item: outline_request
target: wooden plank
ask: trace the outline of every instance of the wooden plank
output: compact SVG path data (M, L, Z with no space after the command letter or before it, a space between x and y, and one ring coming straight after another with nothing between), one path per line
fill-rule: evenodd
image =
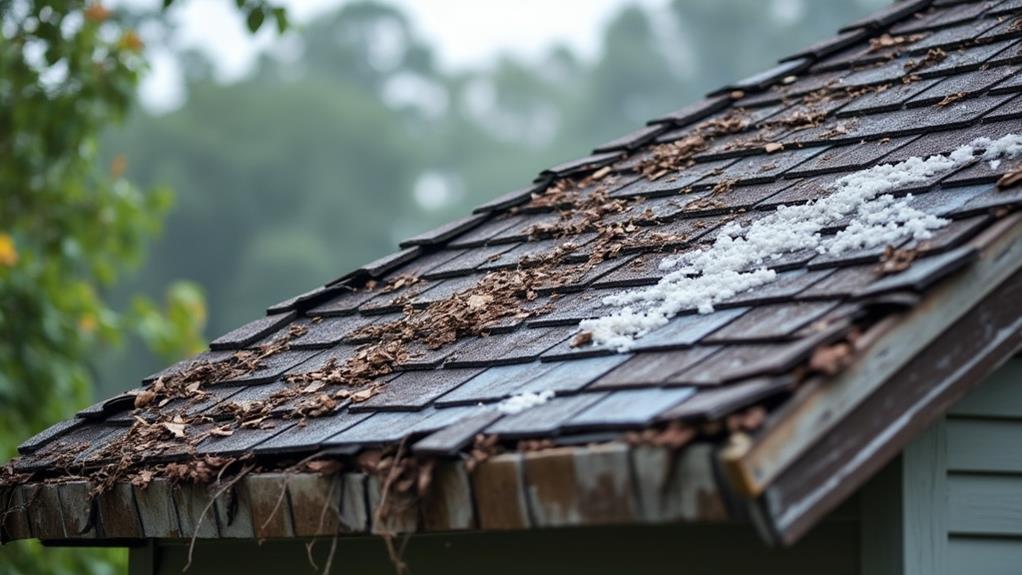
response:
M238 485L234 485L216 498L215 505L217 521L221 539L255 539L255 534L251 513L251 508L247 498L249 493Z
M577 480L572 447L562 447L526 453L523 458L524 468L524 482L530 514L536 526L543 527L557 527L581 524L580 495L576 489Z
M1022 473L1022 420L1003 420L950 418L947 422L948 434L948 468L952 471L1013 472ZM1022 388L1016 394L1022 396Z
M342 484L339 477L331 475L305 474L296 474L289 479L287 488L290 499L295 536L333 535L341 531L340 517Z
M523 483L523 467L522 456L516 452L496 456L478 465L471 474L473 492L475 496L480 529L522 529L531 526Z
M387 495L386 508L382 515L376 515L382 500L382 488L385 479L373 474L369 474L365 483L370 517L370 528L372 533L379 534L393 534L412 533L416 531L418 526L418 507L414 493L401 493L394 489Z
M579 502L579 509L582 523L588 525L615 524L631 523L639 519L639 505L637 499L637 492L630 469L629 447L622 442L574 448L575 488Z
M1002 475L965 475L951 474L948 479L949 531L955 534L991 535L1022 535L1022 477Z
M177 538L182 536L169 480L162 478L154 478L146 487L134 487L134 494L142 523L144 533L146 538Z
M196 537L201 538L217 538L219 534L219 527L214 505L210 505L213 496L218 489L216 485L193 484L182 483L172 487L171 493L178 517L180 530L183 537L188 538Z
M470 477L463 463L459 460L445 460L435 463L432 480L426 493L422 495L422 514L425 529L429 531L447 531L472 529L476 527Z
M366 532L369 528L369 513L367 505L366 484L367 476L363 473L342 473L341 478L341 508L340 523L345 530L355 532Z
M698 443L687 446L679 452L664 447L638 446L631 449L631 461L642 521L657 523L682 520L696 522L718 522L728 520L728 515L712 469L715 452L711 445Z
M247 493L255 535L260 539L283 537L292 537L294 533L292 525L290 504L288 500L286 487L287 475L282 473L265 473L261 474L251 474L241 481L242 487Z
M144 534L134 498L134 491L132 485L126 482L117 482L108 490L96 497L99 520L99 536L104 538L119 539L141 539Z
M1022 395L1019 391L1018 382L1022 380L1022 358L1015 358L1008 361L982 384L972 391L952 408L950 414L959 416L1022 418Z
M96 536L96 528L93 521L95 514L94 502L90 494L92 487L87 481L73 481L58 485L58 493L65 532L69 538L91 538Z
M1013 575L1017 573L1022 562L1022 542L1016 539L1004 538L969 538L952 536L948 545L948 558L945 572L951 575L965 574L972 575Z
M904 517L905 575L935 575L943 570L945 562L948 517L947 496L947 432L944 424L941 420L907 446L902 455L903 475L903 511Z
M733 478L738 479L737 487L750 494L758 494L828 431L899 370L908 359L920 352L954 322L1010 277L1022 264L1022 217L1012 216L1001 221L973 242L981 251L979 260L961 273L936 288L925 301L905 317L888 323L885 330L877 329L872 344L852 366L825 386L813 392L802 394L781 417L759 436L749 449L732 457Z
M23 494L29 519L32 537L43 540L54 539L66 539L63 520L61 515L58 491L56 485L36 484L27 487Z
M3 542L32 538L24 496L26 488L19 485L0 491L0 528Z

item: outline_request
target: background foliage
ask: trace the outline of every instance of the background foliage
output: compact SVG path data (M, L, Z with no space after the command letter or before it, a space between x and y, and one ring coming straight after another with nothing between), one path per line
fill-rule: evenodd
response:
M138 79L145 71L145 48L133 30L148 20L163 26L165 13L116 11L74 0L0 0L0 455L7 459L19 441L90 402L94 386L101 397L125 389L166 361L200 350L205 336L215 336L262 313L266 305L312 287L394 248L397 240L460 215L493 196L526 184L539 169L587 153L594 145L620 135L727 82L760 70L886 1L728 0L674 0L656 14L636 6L623 8L602 30L603 49L595 59L584 59L562 46L533 61L506 56L482 69L450 71L439 66L433 49L399 9L371 2L350 2L284 34L300 50L263 57L248 78L226 85L214 80L211 64L199 53L178 54L187 72L187 101L175 112L153 116L133 105ZM123 569L123 553L44 550L27 543L0 549L0 573L104 573ZM235 1L250 30L272 24L284 31L287 21L281 9L260 0Z

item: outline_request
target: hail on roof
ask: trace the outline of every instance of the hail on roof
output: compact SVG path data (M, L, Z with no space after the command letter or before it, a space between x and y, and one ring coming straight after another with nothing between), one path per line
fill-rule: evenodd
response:
M890 193L904 187L925 182L977 160L993 162L1022 155L1022 135L1009 134L995 140L982 136L946 155L935 155L925 158L913 157L898 163L880 165L848 174L833 183L831 195L804 205L779 207L776 211L746 227L734 222L724 226L708 248L665 259L660 266L663 270L673 270L654 286L609 296L603 300L606 305L621 306L618 310L599 318L582 321L579 329L592 333L593 344L627 351L637 338L663 325L680 312L693 309L701 313L711 313L716 304L737 294L773 282L777 275L770 264L786 254L810 248L822 254L839 254L852 250L892 244L910 238L919 240L931 237L932 230L948 225L946 221L909 206L910 195L898 199ZM830 237L823 237L822 230L846 221L844 229Z
M546 390L537 392L527 392L512 396L500 402L497 406L498 411L507 415L513 415L536 406L543 404L550 400L554 395L553 391Z

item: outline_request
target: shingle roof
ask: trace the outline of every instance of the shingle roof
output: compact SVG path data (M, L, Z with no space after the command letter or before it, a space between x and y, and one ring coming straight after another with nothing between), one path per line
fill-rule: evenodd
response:
M472 215L401 242L402 250L268 309L269 314L212 341L211 351L152 375L133 391L89 408L24 442L9 469L22 482L60 476L104 479L198 456L235 457L252 453L266 467L322 452L343 455L405 442L413 454L453 456L488 442L485 451L649 439L651 431L689 429L686 441L721 442L765 411L775 415L800 404L789 399L867 359L862 334L923 309L940 315L941 287L975 266L1019 221L1009 214L1022 203L1022 186L997 182L1020 167L1019 160L975 161L893 191L923 213L952 220L926 238L832 254L812 249L790 251L767 263L778 279L718 303L711 314L685 310L621 354L578 338L578 322L610 314L603 298L662 280L664 257L706 248L727 223L753 223L785 207L831 196L836 179L871 166L950 152L980 137L995 138L1022 131L1022 89L1017 71L1022 58L1022 5L1005 2L901 2L784 61L776 68L740 81L595 150L593 154L543 171L534 183L477 208ZM513 395L553 393L547 402L518 413L502 413L497 403ZM821 232L831 238L848 223L838 221ZM807 448L820 431L804 431ZM1018 281L1003 273L997 282Z

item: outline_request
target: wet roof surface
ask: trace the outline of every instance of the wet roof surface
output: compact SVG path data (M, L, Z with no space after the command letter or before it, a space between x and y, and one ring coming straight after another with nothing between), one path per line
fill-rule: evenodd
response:
M948 152L980 136L997 137L1021 130L1022 1L966 3L938 2L913 14L924 2L901 2L767 71L657 120L585 157L545 170L534 183L477 208L472 215L402 242L402 250L312 291L271 307L266 316L213 340L210 352L145 379L143 390L206 361L218 362L275 341L288 343L254 363L215 376L178 398L160 396L136 410L136 392L97 404L23 443L17 469L25 471L108 462L109 446L125 439L136 422L185 422L186 446L172 436L142 442L137 462L161 462L198 454L278 456L333 450L342 454L412 438L411 449L430 454L458 453L480 432L508 439L566 439L579 434L616 434L665 422L717 420L756 404L774 405L797 386L813 351L844 336L862 314L911 306L945 276L970 263L973 252L962 245L1022 202L1022 187L998 188L997 181L1019 167L1019 161L977 162L896 193L913 193L912 207L954 221L927 239L831 255L799 250L767 264L779 273L777 281L721 302L712 314L682 313L623 353L578 342L578 321L608 314L603 297L657 282L665 273L657 266L666 255L704 248L727 222L752 222L779 208L823 198L837 177L878 164ZM412 323L418 317L417 336L399 337L385 368L353 384L318 385L312 375L365 361L365 354ZM425 332L432 314L463 314L487 318L486 324L466 322L442 341ZM544 404L510 415L495 410L498 401L528 392L555 394ZM698 126L728 126L683 155L662 159L664 146L686 141Z

